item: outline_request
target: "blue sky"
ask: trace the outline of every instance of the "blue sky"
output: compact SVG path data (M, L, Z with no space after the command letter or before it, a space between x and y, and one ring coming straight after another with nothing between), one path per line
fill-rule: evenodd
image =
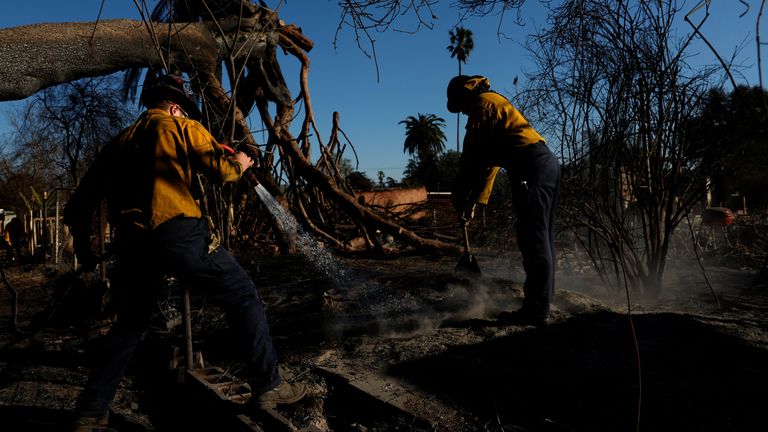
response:
M395 179L400 179L408 158L403 152L404 128L398 122L409 116L424 113L436 114L446 120L447 149L456 149L456 117L445 109L445 87L449 79L457 73L457 64L446 49L449 43L448 31L458 23L458 12L450 7L454 0L441 0L434 10L437 19L432 29L423 28L414 34L417 25L406 17L386 33L374 33L378 62L378 78L375 64L357 48L350 28L342 29L334 49L333 42L341 11L336 0L290 0L279 5L279 14L284 21L299 25L316 46L309 54L311 61L309 82L315 115L323 141L327 143L333 111L340 112L341 127L352 142L359 158L359 168L375 180L378 170ZM527 34L546 23L538 0L529 0L521 12L526 25L517 25L510 15L500 26L506 37L497 36L499 21L497 16L467 19L462 25L474 32L475 49L462 69L464 73L488 75L495 89L503 93L514 93L513 79L517 76L523 82L525 70L531 68L526 51L521 47ZM727 57L744 40L748 44L738 57L741 63L751 67L745 77L736 79L741 83L757 84L755 37L755 19L760 2L745 0L753 6L745 17L738 18L745 8L736 0L714 0L712 4L712 16L702 30ZM101 0L36 0L16 3L0 15L0 28L43 22L92 21L97 17ZM106 0L102 18L139 18L134 2L127 0ZM298 85L298 62L292 57L279 54L284 73L296 96ZM21 102L0 103L0 140L10 132L6 117ZM715 61L703 48L696 60L706 64ZM762 38L768 41L768 31L764 22ZM273 0L266 3L275 8L280 2ZM699 2L688 0L686 10ZM156 3L149 0L150 8ZM351 151L347 156L354 160Z

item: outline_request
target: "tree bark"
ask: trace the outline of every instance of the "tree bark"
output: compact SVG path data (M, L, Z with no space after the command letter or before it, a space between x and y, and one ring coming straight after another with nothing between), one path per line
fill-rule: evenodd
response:
M44 88L88 77L100 76L131 68L161 65L165 62L182 67L192 65L199 69L211 70L233 41L220 32L232 27L231 23L221 22L217 25L205 22L191 23L151 23L152 33L142 21L130 20L111 20L95 23L63 23L30 25L0 30L0 101L23 99ZM252 55L264 50L271 30L265 30L251 20L243 20L238 36L239 40L252 46L238 51Z

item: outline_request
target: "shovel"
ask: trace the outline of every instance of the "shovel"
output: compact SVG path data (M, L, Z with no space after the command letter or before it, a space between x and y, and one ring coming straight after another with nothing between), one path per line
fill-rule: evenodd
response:
M462 226L463 230L464 248L464 252L454 269L454 273L461 276L472 277L480 277L481 271L476 258L471 254L468 230L468 223L463 223Z

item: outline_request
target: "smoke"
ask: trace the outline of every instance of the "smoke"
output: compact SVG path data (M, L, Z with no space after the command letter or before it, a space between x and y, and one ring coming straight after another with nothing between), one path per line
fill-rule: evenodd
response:
M510 304L511 293L504 293L497 289L495 290L481 280L468 286L464 285L449 285L448 289L454 297L463 301L465 307L458 310L451 316L443 316L442 319L452 318L461 319L483 319L493 317Z
M335 312L333 321L327 328L328 335L335 338L364 334L382 336L389 338L408 338L419 335L430 334L447 322L473 320L493 320L498 313L504 310L512 310L519 307L522 295L519 289L513 289L484 280L474 281L470 283L448 282L443 286L426 288L412 287L404 292L404 287L368 280L343 293L357 306L355 313Z
M749 268L728 268L722 265L715 259L706 259L700 264L691 249L674 250L667 259L663 279L660 286L629 287L629 300L633 307L639 307L645 310L696 310L717 308L718 300L728 293L750 285L757 271ZM604 306L625 312L627 303L627 292L623 281L610 273L604 280L597 274L583 250L579 248L560 248L558 257L557 286L555 304L565 312L578 313L589 307L588 302L600 303Z

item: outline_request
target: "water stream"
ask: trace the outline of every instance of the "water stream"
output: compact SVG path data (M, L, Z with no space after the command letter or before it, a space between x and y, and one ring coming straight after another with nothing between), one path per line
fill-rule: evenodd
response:
M291 238L296 238L296 247L298 252L305 257L314 268L329 278L338 286L346 280L350 272L342 261L328 250L310 234L303 231L292 214L279 204L275 198L259 183L255 188L256 193L274 218L280 230L289 234Z
M297 250L311 266L332 282L338 290L335 295L345 304L355 304L355 308L335 310L333 318L328 320L326 330L331 336L341 338L348 334L376 334L391 337L406 337L434 330L448 317L485 316L478 309L490 298L485 287L469 289L465 285L449 283L442 291L438 290L433 296L443 297L442 308L435 309L432 305L424 304L421 299L396 284L382 284L375 278L368 279L365 275L356 274L337 257L309 234L305 232L295 219L260 183L255 189L257 194L274 218L280 230L295 238Z

